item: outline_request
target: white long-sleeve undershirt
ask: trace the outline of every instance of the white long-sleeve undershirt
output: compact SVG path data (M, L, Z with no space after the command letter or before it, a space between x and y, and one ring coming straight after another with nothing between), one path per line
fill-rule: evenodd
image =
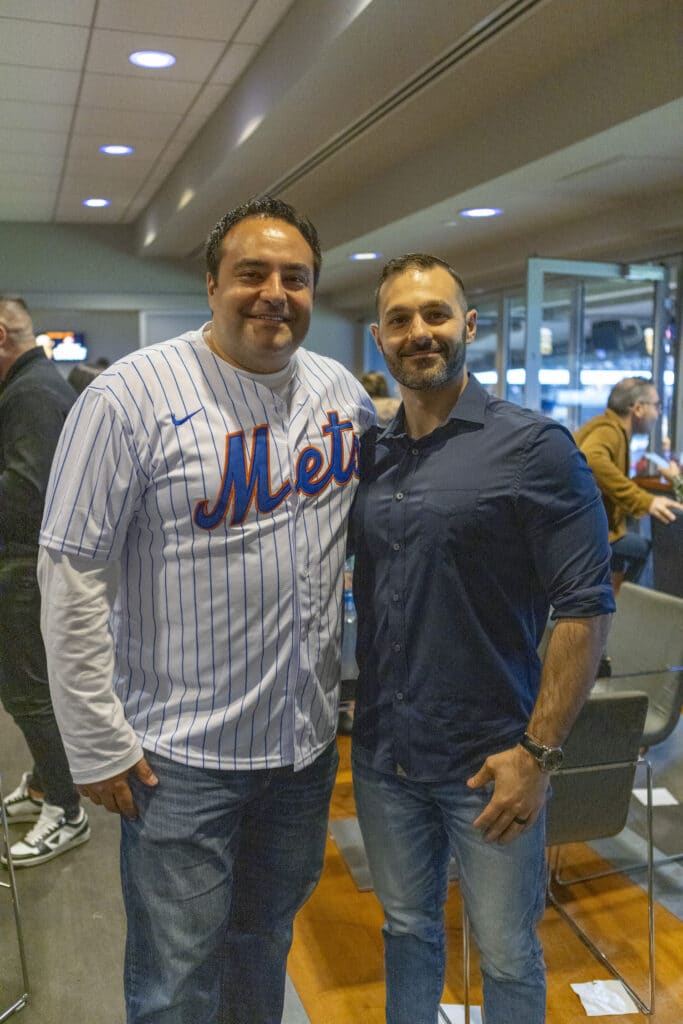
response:
M141 743L125 717L122 705L113 690L114 650L109 621L118 582L118 563L98 561L51 551L41 547L38 560L38 579L42 596L41 627L46 649L50 689L55 712L74 780L78 784L102 781L130 768L143 756Z

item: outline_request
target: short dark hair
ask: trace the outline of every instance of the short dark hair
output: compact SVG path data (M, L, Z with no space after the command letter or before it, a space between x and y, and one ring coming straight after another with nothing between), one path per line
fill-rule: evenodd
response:
M375 293L375 308L379 314L379 299L382 286L389 278L412 268L417 268L426 270L438 267L445 269L455 281L458 286L462 299L463 309L467 310L467 299L464 284L460 276L445 260L432 255L420 253L408 253L401 256L394 258L387 262L382 271Z
M386 377L382 372L376 371L370 371L360 376L360 382L370 397L375 398L390 397L388 383Z
M636 376L623 379L616 384L611 391L608 398L607 408L619 415L623 416L627 414L631 408L655 387L651 379Z
M319 239L316 229L309 219L299 214L290 204L269 195L252 197L242 204L227 212L214 227L207 238L205 252L207 270L216 280L222 256L222 242L229 230L242 220L250 217L271 218L284 221L294 226L300 233L311 248L313 256L314 286L317 285L322 259Z

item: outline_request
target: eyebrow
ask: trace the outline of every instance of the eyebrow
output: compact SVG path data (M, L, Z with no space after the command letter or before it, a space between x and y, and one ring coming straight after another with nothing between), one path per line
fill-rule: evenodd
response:
M233 266L233 270L248 269L268 269L272 264L268 261L264 260L244 258L236 262ZM288 271L293 271L305 273L310 277L312 273L311 267L303 263L288 263L283 265L282 269Z
M452 311L453 307L452 304L444 300L432 300L422 304L416 308L420 311L432 310L435 309ZM408 313L413 312L416 307L403 305L400 304L389 307L384 314L386 316L397 313Z

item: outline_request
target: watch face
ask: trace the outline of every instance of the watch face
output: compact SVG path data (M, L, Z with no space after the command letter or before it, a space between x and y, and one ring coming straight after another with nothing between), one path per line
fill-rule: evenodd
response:
M550 749L552 750L545 751L541 760L541 766L544 771L551 772L558 770L561 766L563 762L563 753L561 749Z

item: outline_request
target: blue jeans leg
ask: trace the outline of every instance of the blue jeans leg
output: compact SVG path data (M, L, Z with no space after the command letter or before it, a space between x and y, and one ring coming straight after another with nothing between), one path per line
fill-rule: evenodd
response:
M453 852L459 863L462 890L481 957L484 986L484 1007L487 1024L543 1024L545 1017L545 974L541 948L535 928L544 906L544 827L541 821L511 845L486 844L472 824L489 798L489 793L472 792L462 783L417 783L403 777L378 773L370 767L368 755L358 747L353 754L354 784L357 810L375 888L385 913L384 933L387 992L387 1024L436 1024L444 974L444 939L443 906L445 902L449 853Z
M612 555L611 560L611 570L616 573L624 573L624 581L637 583L642 574L651 550L651 541L646 537L633 533L626 533L623 537L611 544Z
M125 987L128 1024L277 1024L281 1020L287 954L291 943L293 916L314 889L322 866L329 800L336 771L337 755L334 743L310 766L297 774L290 768L261 771L215 771L176 764L149 752L147 756L159 779L159 786L151 790L132 780L140 815L134 822L122 818L121 873L128 923L125 971Z

